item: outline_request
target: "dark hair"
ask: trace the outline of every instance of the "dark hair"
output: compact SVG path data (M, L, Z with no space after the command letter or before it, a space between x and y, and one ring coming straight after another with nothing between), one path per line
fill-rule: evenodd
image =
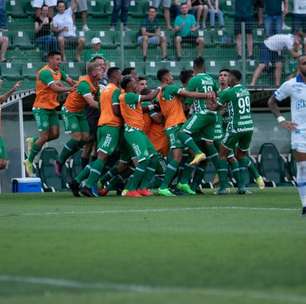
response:
M65 6L66 7L65 1L61 0L58 0L57 2L57 6L56 4L57 7L60 3L63 3Z
M149 6L148 8L148 12L150 9L155 9L153 10L157 11L157 8L153 6Z
M223 68L219 70L219 74L223 72L225 72L230 73L230 69L224 68Z
M41 6L41 10L42 9L45 7L49 8L48 5L44 4Z
M144 76L138 76L138 81L147 80Z
M242 75L240 71L238 70L232 69L234 70L230 70L229 73L235 77L237 81L240 81L242 77Z
M157 75L157 79L160 81L162 81L163 77L167 74L171 72L167 69L165 68L161 68L163 69L158 70Z
M184 2L180 4L180 6L187 5L189 4L186 2Z
M120 71L120 68L118 67L110 67L107 72L107 75L108 79L112 78L113 74L116 72Z
M180 73L180 74L179 78L181 82L185 84L186 83L193 77L193 70L182 70Z
M205 67L205 61L203 57L201 56L196 57L193 61L193 67L199 69L204 69Z
M61 53L58 51L50 51L47 56L48 58L52 57L56 55L60 55L61 57Z
M135 68L133 67L126 67L128 68L124 68L123 72L122 70L122 75L125 76L130 75L133 70L135 70Z
M131 76L124 76L123 79L122 79L120 84L122 89L125 90L126 90L127 87L129 83L133 80Z

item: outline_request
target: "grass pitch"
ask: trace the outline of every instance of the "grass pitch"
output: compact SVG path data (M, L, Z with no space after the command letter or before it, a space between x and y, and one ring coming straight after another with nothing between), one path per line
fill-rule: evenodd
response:
M243 304L306 303L306 218L300 217L300 203L295 188L280 188L261 191L254 190L254 194L245 196L231 195L219 197L212 194L171 198L158 197L138 199L123 198L114 196L97 199L73 198L70 193L46 194L14 194L0 196L0 303L10 304L63 303L144 304L163 303L170 304L193 303L219 304L228 303Z

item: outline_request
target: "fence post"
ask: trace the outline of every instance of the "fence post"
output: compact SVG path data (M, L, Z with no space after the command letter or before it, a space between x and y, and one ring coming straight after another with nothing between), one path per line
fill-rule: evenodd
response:
M246 31L245 22L242 22L241 25L241 39L242 57L242 82L245 86L246 84Z
M124 37L125 35L124 26L122 22L120 24L120 66L123 71L125 65L124 48Z
M21 177L23 178L27 175L25 174L24 159L25 150L24 143L24 132L23 113L23 109L22 98L20 97L18 101L18 110L20 134L20 150L21 168Z

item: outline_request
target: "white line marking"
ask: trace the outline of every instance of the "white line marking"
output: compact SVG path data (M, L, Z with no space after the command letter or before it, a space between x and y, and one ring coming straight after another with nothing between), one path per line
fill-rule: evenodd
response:
M125 292L148 293L173 293L184 292L182 293L191 292L207 295L233 297L238 297L268 300L274 300L280 302L285 302L306 303L306 297L302 295L274 292L270 293L266 291L247 290L239 289L241 290L211 288L189 287L173 287L151 286L132 284L121 284L111 283L95 282L91 283L65 279L61 278L35 277L29 277L5 275L0 275L0 282L7 283L16 283L38 285L44 285L53 287L77 289L90 289L111 290Z
M253 207L231 206L209 206L205 207L194 207L172 208L157 208L135 209L128 209L106 210L100 210L78 211L62 211L40 212L34 212L1 214L2 217L7 216L49 216L72 215L93 215L97 214L101 215L108 214L113 214L146 213L152 213L175 212L203 211L211 211L220 210L218 211L227 210L231 210L254 211L269 211L296 212L300 209L294 208L288 208L266 207L268 208L262 207Z

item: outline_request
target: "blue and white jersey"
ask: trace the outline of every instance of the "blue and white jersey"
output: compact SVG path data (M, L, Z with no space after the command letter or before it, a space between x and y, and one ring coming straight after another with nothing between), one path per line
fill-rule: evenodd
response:
M275 91L274 95L276 99L279 103L289 97L291 98L291 121L297 124L297 128L291 133L291 143L292 149L302 153L306 153L306 84L300 74L298 76L283 83L279 89Z
M292 122L297 123L297 130L306 130L306 84L300 74L298 76L283 83L280 88L275 91L274 95L279 103L289 97L291 98L291 110Z

